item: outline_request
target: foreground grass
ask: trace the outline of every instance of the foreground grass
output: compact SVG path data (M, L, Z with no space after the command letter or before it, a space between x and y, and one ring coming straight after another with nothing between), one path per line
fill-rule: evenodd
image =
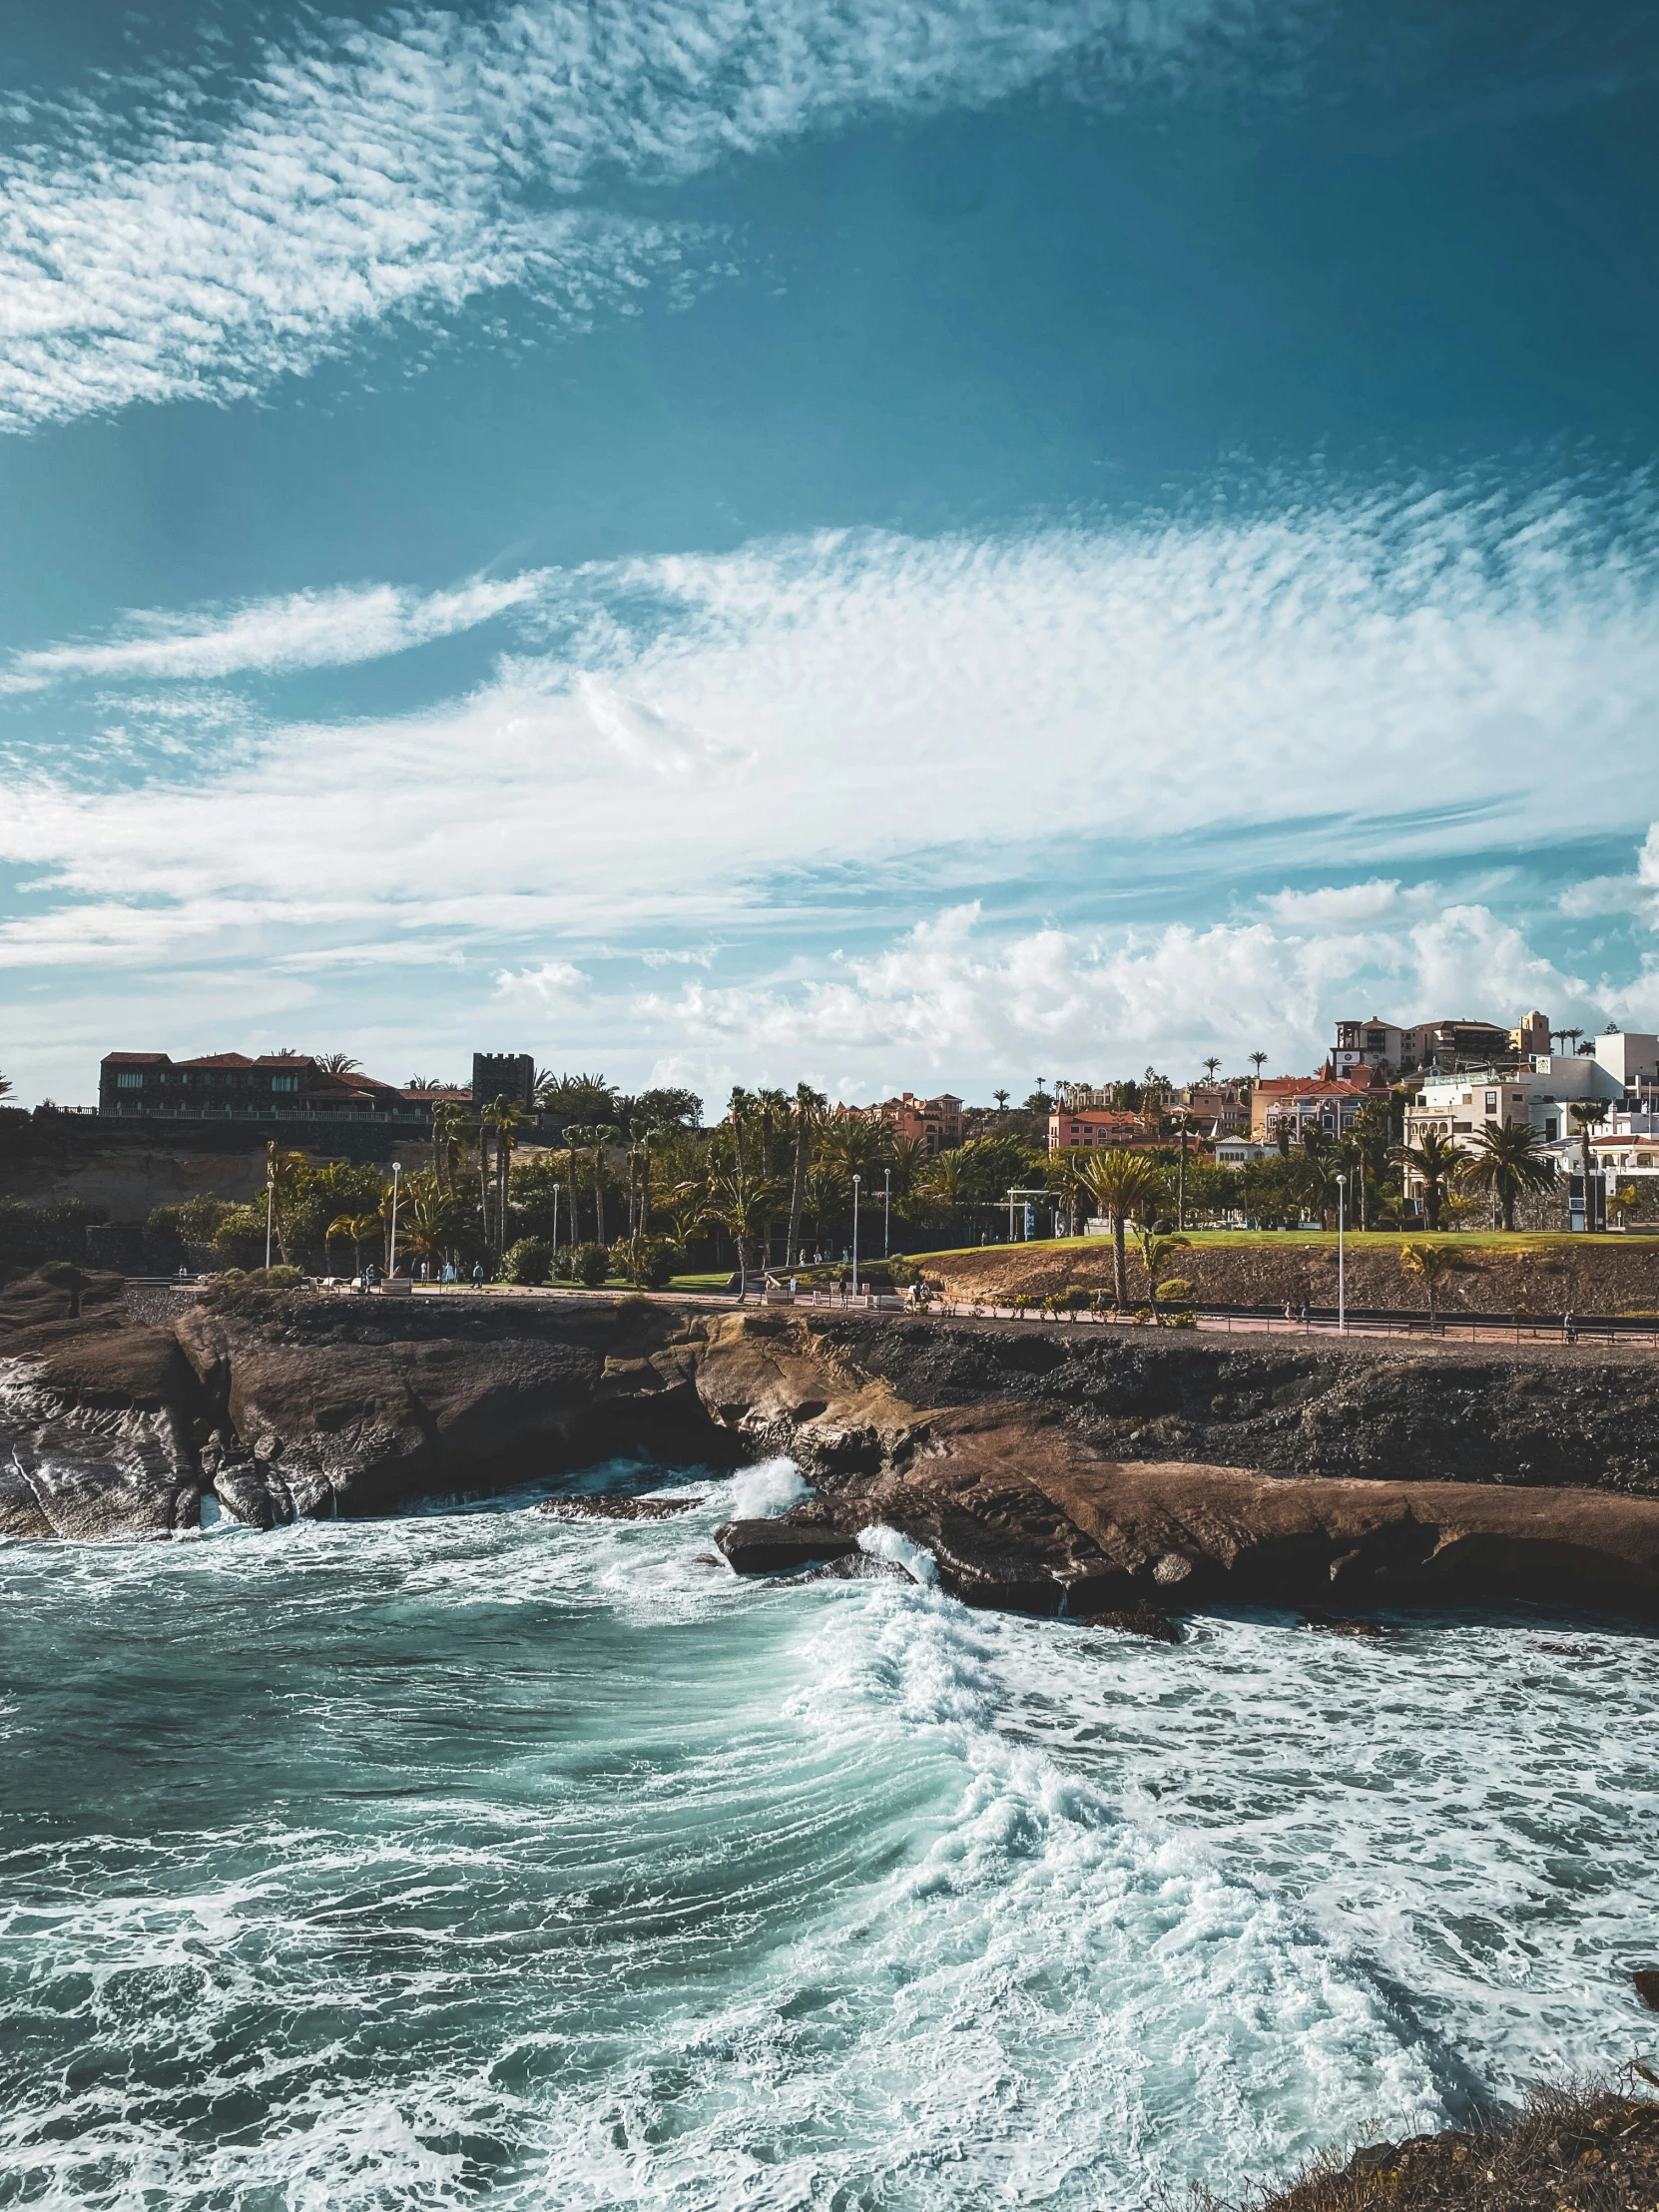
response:
M1252 2212L1651 2212L1659 2202L1659 2099L1591 2086L1571 2085L1535 2091L1520 2114L1483 2128L1368 2146L1341 2167L1329 2160L1318 2163L1286 2191L1258 2201ZM1219 2200L1211 2198L1209 2212L1223 2212Z

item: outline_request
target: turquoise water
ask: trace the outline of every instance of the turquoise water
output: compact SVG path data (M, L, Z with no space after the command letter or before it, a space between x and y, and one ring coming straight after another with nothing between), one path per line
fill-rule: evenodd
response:
M734 1485L691 1471L610 1469L594 1479L697 1492L706 1502L665 1523L567 1524L529 1511L530 1494L367 1524L311 1524L266 1536L224 1528L171 1546L13 1547L0 1555L0 2203L160 2208L595 2207L1139 2206L1159 2182L1239 2188L1333 2139L1443 2122L1542 2073L1615 2064L1659 2041L1622 1977L1654 1954L1659 1643L1540 1614L1415 1622L1386 1646L1329 1640L1283 1616L1203 1618L1180 1649L978 1614L903 1582L739 1583L710 1553ZM788 1468L740 1475L747 1506L789 1495Z

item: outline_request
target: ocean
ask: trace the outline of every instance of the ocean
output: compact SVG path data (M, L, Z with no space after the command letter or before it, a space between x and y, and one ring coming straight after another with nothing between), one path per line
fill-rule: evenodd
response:
M1319 2147L1462 2122L1540 2077L1610 2068L1659 2044L1627 1973L1658 1956L1659 1639L1547 1610L1400 1617L1387 1641L1337 1640L1278 1613L1200 1615L1176 1649L1056 1623L978 1614L910 1580L738 1581L712 1547L723 1518L786 1503L801 1479L779 1461L734 1477L669 1466L596 1468L582 1485L696 1496L689 1512L654 1522L561 1521L533 1510L542 1490L261 1534L224 1525L171 1545L12 1545L0 1563L0 2204L241 2212L401 2212L404 2207L825 2208L1138 2207L1197 2181L1229 2194L1287 2175Z

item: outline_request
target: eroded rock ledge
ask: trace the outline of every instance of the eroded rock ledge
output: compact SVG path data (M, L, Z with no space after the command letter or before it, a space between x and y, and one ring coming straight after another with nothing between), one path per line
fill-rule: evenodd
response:
M162 1535L198 1526L207 1507L266 1527L298 1514L370 1514L415 1494L488 1488L635 1449L713 1464L789 1451L815 1480L818 1495L780 1520L729 1526L721 1544L742 1572L851 1557L872 1524L888 1524L931 1550L943 1585L973 1603L1069 1614L1236 1599L1343 1605L1529 1594L1659 1613L1659 1363L1641 1353L1234 1339L727 1310L617 1299L366 1301L242 1292L183 1307L166 1328L126 1326L117 1284L94 1286L77 1317L38 1277L0 1292L0 1533L16 1536Z

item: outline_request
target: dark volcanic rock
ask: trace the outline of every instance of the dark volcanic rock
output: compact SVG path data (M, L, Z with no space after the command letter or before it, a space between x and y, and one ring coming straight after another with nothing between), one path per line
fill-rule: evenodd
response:
M1104 1629L1143 1637L1173 1645L1183 1641L1178 1624L1166 1614L1149 1605L1144 1605L1105 1611L1087 1617L1081 1625L1094 1629Z
M1659 2012L1659 1968L1634 1969L1631 1977L1638 1996L1649 2009Z
M0 1301L0 1416L10 1468L0 1482L0 1533L161 1533L195 1525L204 1483L233 1516L264 1526L304 1513L373 1512L415 1493L504 1485L643 1447L710 1464L788 1450L818 1484L818 1495L779 1520L733 1523L719 1542L739 1571L796 1570L859 1556L859 1532L884 1523L928 1550L943 1588L973 1604L1076 1618L1262 1600L1320 1611L1527 1595L1659 1612L1659 1409L1652 1357L1266 1342L1250 1348L1197 1338L712 1310L644 1300L335 1299L246 1290L202 1300L163 1329L128 1327L84 1290L78 1317L50 1285L12 1285Z

